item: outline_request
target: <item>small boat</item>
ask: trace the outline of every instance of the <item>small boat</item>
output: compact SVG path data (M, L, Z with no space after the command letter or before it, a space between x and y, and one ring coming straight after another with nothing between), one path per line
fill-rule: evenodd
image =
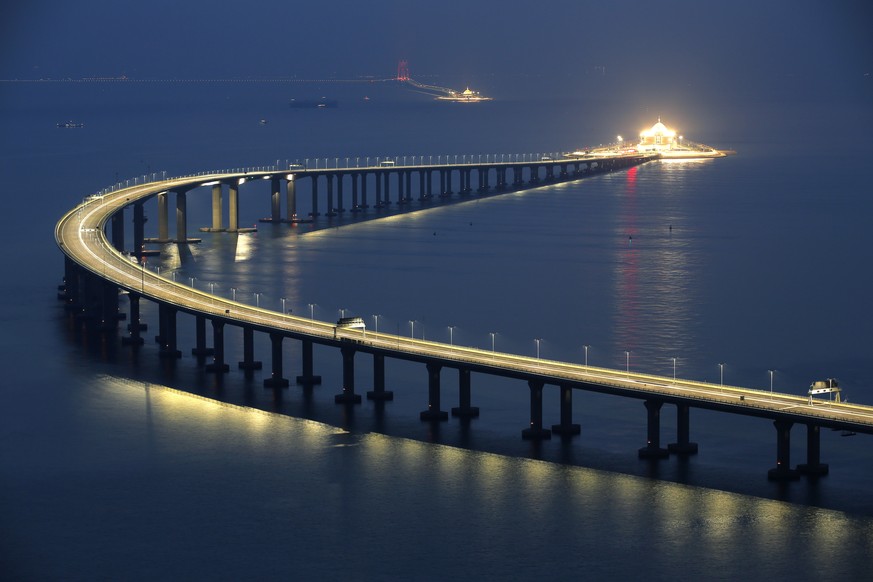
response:
M86 125L83 123L71 121L66 121L68 122L57 123L57 128L82 128Z
M334 108L338 106L338 101L324 97L317 99L291 99L290 104L291 108Z
M259 124L261 125L265 125L267 124L267 120L265 119L260 119Z

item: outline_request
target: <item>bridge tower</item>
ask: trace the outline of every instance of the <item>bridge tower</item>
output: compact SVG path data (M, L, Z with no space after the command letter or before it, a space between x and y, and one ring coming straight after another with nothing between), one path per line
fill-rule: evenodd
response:
M409 81L410 77L409 75L408 62L405 60L400 60L398 63L396 80L403 82Z

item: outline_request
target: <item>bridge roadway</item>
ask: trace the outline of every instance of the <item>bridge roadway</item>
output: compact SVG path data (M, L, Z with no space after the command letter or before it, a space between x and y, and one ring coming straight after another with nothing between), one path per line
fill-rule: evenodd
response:
M544 384L553 384L567 390L580 389L642 399L649 410L648 446L640 449L641 457L647 449L660 456L657 415L661 404L670 402L680 408L680 444L697 446L687 441L687 409L694 407L772 419L777 429L777 467L771 471L771 477L790 472L788 450L788 433L793 423L806 424L808 429L808 464L827 472L827 466L818 462L818 427L873 434L873 406L812 399L802 396L563 362L460 346L371 331L338 327L330 323L255 307L204 292L157 275L112 246L106 236L105 229L110 218L125 207L161 192L181 187L190 188L212 181L252 177L251 173L216 173L193 177L177 178L130 187L87 200L64 215L55 228L56 241L68 259L110 284L157 303L208 319L278 336L304 340L345 349L344 353L361 352L426 363L437 368L446 367L526 380L531 386L531 430L541 431L541 389ZM685 438L681 435L683 407L685 412Z

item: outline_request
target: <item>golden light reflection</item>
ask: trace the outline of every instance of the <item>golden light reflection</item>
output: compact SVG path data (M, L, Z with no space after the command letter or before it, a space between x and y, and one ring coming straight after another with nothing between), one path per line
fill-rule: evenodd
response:
M252 233L239 233L236 238L235 256L234 257L235 262L243 262L249 260L254 254L256 245L255 244L256 236Z

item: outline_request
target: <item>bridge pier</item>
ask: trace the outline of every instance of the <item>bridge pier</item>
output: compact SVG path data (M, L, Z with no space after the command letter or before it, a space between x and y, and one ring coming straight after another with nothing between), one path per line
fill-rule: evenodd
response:
M224 230L223 225L223 185L220 183L212 185L212 223L210 231L216 232L220 232Z
M334 204L333 189L333 174L326 174L325 177L327 181L327 209L326 216L331 217L336 216L337 214Z
M668 451L675 454L684 455L696 454L698 451L698 444L690 441L690 405L681 403L677 405L677 442L668 444Z
M355 393L354 382L354 358L356 351L352 346L342 346L340 349L343 361L343 380L342 393L334 396L335 403L342 404L357 404L361 402L361 396Z
M229 204L228 219L228 232L239 232L239 190L240 180L235 183L231 183L229 187L228 206Z
M111 242L113 247L122 254L124 251L124 207L111 216Z
M133 247L133 251L138 263L141 263L143 255L145 235L144 234L144 225L145 221L144 206L143 202L137 202L134 204L133 215Z
M361 175L361 204L360 208L364 209L368 208L368 190L367 185L368 179L368 175L366 172Z
M551 431L542 427L542 393L544 382L537 380L531 380L528 382L530 390L530 423L529 427L522 430L522 438L526 440L538 440L551 438Z
M254 360L254 332L253 328L247 326L243 328L243 361L238 362L238 368L250 372L254 370L262 369L262 362Z
M130 345L139 346L144 344L144 340L141 336L141 332L147 327L140 322L140 295L134 292L128 292L129 308L129 320L127 328L130 335L121 338L122 345Z
M270 181L271 185L271 212L270 221L276 223L281 222L281 196L280 181L278 177L272 177Z
M186 244L193 241L189 241L187 234L187 196L185 191L176 191L176 243L181 244Z
M311 178L311 190L312 202L310 216L314 218L319 216L318 207L318 174L313 174Z
M286 222L293 223L298 221L297 216L296 185L295 176L294 174L288 174L286 182Z
M384 185L383 206L390 206L391 201L390 200L390 171L386 171L383 176L384 181Z
M341 213L345 211L343 199L344 174L341 173L337 175L337 206L336 210Z
M797 465L797 470L802 474L813 476L820 476L828 474L829 470L828 464L820 463L820 426L811 423L807 425L807 463Z
M373 354L374 389L367 392L367 399L377 401L388 401L393 400L393 391L385 391L385 375L384 354Z
M264 380L264 386L270 388L281 388L288 387L289 383L287 379L283 377L283 368L282 343L284 336L278 333L270 333L271 345L271 362L272 366L271 373L271 377Z
M352 197L351 212L359 212L360 208L358 194L358 183L359 175L354 173L350 175L351 179L352 191Z
M579 424L572 422L572 397L573 391L571 386L565 385L560 385L560 408L561 422L552 426L552 432L564 436L569 436L576 435L581 433L581 428Z
M163 243L169 242L169 230L168 223L169 219L168 202L168 192L162 192L157 195L158 217L158 236L156 242Z
M799 475L798 471L790 468L790 431L793 425L793 422L781 420L777 420L773 422L777 432L777 453L776 466L768 471L768 480L790 480L797 479Z
M428 376L428 409L420 413L420 419L424 421L444 421L448 419L448 413L440 409L441 405L440 398L440 374L442 365L435 363L427 363L426 365Z
M321 375L313 375L313 344L312 340L302 339L302 374L296 377L296 384L307 386L320 385L322 381Z
M469 369L463 368L459 368L459 406L451 409L452 416L464 418L469 418L478 417L480 413L479 407L475 407L471 406L471 373Z
M177 311L174 307L161 303L159 306L159 336L155 338L160 343L159 354L160 358L181 358L181 351L177 349L177 340L176 317Z
M211 350L213 355L213 362L205 367L206 372L224 373L229 371L229 366L225 363L224 348L224 330L225 322L217 319L212 319L213 335L213 344L214 348Z
M214 350L206 346L206 335L205 328L206 318L202 315L197 315L195 318L195 346L191 351L194 356L202 357L213 354Z
M637 451L640 458L665 458L669 456L669 451L660 447L660 412L663 402L659 400L645 400L644 404L647 410L647 445Z

